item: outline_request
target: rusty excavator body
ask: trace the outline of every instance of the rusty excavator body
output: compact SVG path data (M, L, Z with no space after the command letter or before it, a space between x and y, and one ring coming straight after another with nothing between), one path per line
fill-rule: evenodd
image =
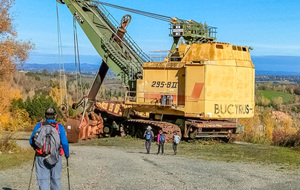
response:
M190 20L184 20L119 6L94 0L56 0L60 3L66 5L102 59L102 63L94 82L88 95L75 105L77 116L67 119L66 128L70 142L75 142L99 136L106 136L114 133L123 136L127 134L137 137L142 137L145 129L148 125L152 126L154 133L158 134L158 130L162 130L167 133L166 138L170 141L175 130L184 138L196 138L200 137L221 138L226 141L234 139L237 126L237 119L254 117L254 91L255 69L250 57L249 48L216 41L216 28ZM104 6L108 6L166 21L170 23L170 36L174 39L170 50L165 52L159 51L151 53L160 56L149 56L143 52L127 33L126 29L131 19L131 15L125 15L119 24L107 10ZM96 96L109 68L126 85L127 91L123 101L96 100Z

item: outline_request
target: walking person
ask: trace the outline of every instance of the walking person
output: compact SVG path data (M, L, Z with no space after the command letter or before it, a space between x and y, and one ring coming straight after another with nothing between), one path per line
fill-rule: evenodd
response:
M162 130L159 130L159 135L158 133L157 140L158 150L157 154L158 154L160 153L160 149L161 150L161 154L164 155L164 146L166 138L165 135Z
M150 126L149 125L144 133L144 138L146 139L145 143L145 147L148 155L149 153L150 155L150 150L152 139L154 138L154 134L152 130L152 127Z
M180 137L175 130L173 137L173 145L174 155L178 154L177 153L177 145L178 145L180 141Z
M36 174L38 185L40 190L49 190L49 180L50 182L50 190L62 190L61 182L62 162L62 157L63 153L68 160L69 155L69 146L64 127L60 124L56 122L56 113L54 108L50 107L45 110L45 121L38 123L35 127L31 136L29 140L31 145L34 149L36 151L35 156Z

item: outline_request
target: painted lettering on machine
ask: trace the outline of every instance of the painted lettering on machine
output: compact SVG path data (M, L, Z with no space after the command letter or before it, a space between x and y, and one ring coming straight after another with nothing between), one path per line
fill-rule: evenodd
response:
M162 87L171 88L177 88L178 82L174 82L158 81L152 81L151 87L158 88L164 88Z
M249 114L253 113L253 108L248 104L214 104L214 114Z
M74 14L74 16L79 23L83 24L84 22L84 21L81 17L76 11Z

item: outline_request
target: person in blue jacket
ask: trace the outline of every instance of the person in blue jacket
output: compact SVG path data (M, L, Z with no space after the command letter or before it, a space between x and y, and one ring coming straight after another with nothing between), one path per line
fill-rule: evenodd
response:
M30 144L34 149L36 151L35 156L36 174L38 185L40 190L48 190L49 188L49 179L50 181L50 189L53 190L62 190L61 183L62 161L62 156L64 153L66 158L70 157L69 156L69 146L64 127L60 124L56 122L55 117L56 119L56 112L54 108L50 107L46 109L45 114L45 122L40 122L35 126L32 134L29 140ZM49 123L55 124L55 127L57 123L58 127L57 127L59 136L61 144L60 153L60 155L57 163L53 165L48 164L45 159L46 158L44 154L42 154L33 141L34 140L33 138L37 131L42 125L42 124L46 122Z

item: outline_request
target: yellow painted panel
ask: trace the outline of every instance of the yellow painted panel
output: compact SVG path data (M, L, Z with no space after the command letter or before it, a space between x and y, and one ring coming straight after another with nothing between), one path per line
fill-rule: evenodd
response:
M236 61L234 60L220 60L218 61L205 61L204 64L207 65L213 65L228 66L236 66Z
M205 68L206 68L205 73L205 99L208 100L220 101L221 100L227 100L234 101L235 87L236 82L235 78L236 72L235 67L231 66L222 66L210 65L206 65Z
M198 65L196 66L187 66L186 68L186 72L185 76L186 80L186 84L185 90L186 88L185 101L185 111L187 115L190 114L195 114L193 113L199 114L204 112L204 99L205 95L204 80L204 65ZM202 83L202 87L201 89L201 85Z
M148 69L144 69L144 74L143 79L144 87L143 91L144 95L144 101L151 104L156 103L160 103L161 99L160 101L162 95L173 95L172 99L173 103L177 104L178 99L177 95L178 91L178 78L179 68L176 69L168 69L146 68ZM185 69L181 68L180 69L184 70ZM185 92L180 92L183 93Z
M136 93L137 99L137 103L143 103L145 102L144 93L144 83L142 79L137 79L137 95Z
M210 44L193 44L182 61L185 62L197 61L206 60L213 60L214 56L214 47Z
M187 66L186 68L186 72L185 76L186 80L186 86L185 90L186 96L186 101L193 101L204 100L204 86L203 88L199 98L195 99L192 95L194 88L196 83L203 83L204 85L204 66L198 65L200 66Z
M252 62L250 61L237 60L237 62L236 60L237 66L243 67L247 67L252 68L253 66Z
M179 53L180 57L183 57L187 50L188 47L189 49L189 46L185 44L181 45L179 45L178 48Z
M238 67L237 66L236 85L237 85L236 88L236 101L254 101L254 77L254 71L252 68Z
M151 92L153 93L164 92L162 93L167 92L167 88L164 87L164 85L161 85L161 81L162 82L166 83L168 81L167 70L161 69L145 69L144 72L143 80L144 82L144 92L146 93Z

